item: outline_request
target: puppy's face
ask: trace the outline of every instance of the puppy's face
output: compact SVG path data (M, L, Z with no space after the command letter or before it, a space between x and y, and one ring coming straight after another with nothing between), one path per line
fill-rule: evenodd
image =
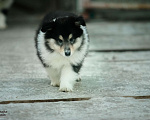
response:
M77 19L78 18L72 17L66 17L62 18L59 18L54 21L52 23L48 23L53 25L47 29L46 32L45 37L46 43L49 47L50 48L54 50L54 51L59 53L63 56L68 57L72 55L73 55L74 52L79 49L82 43L83 38L82 37L83 32L81 28L80 27L82 21ZM82 19L84 22L83 18Z
M55 38L53 38L47 39L49 47L55 51L61 54L61 55L69 57L70 56L81 46L82 40L82 36L77 37L73 37L73 35L74 34L70 33L67 38L63 37L63 35L58 35L58 38L53 39Z

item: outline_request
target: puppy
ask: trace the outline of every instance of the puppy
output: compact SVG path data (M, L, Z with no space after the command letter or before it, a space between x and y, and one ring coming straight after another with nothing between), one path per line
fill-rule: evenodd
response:
M0 0L0 29L5 29L7 27L6 20L9 9L11 6L13 2L13 0Z
M59 91L67 92L72 91L73 91L73 87L77 79L79 80L80 79L79 74L79 72L82 66L84 59L87 54L89 45L89 39L87 31L85 22L83 18L83 17L75 15L76 14L65 12L54 12L47 14L44 18L36 34L35 41L36 46L37 54L39 58L46 70L51 81L51 85L59 87Z

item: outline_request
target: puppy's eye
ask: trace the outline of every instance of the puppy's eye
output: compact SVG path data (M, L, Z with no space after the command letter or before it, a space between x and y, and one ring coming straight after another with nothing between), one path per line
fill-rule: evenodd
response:
M63 43L63 41L59 39L58 42L61 46Z
M75 42L75 39L71 38L70 41L71 45L72 44Z

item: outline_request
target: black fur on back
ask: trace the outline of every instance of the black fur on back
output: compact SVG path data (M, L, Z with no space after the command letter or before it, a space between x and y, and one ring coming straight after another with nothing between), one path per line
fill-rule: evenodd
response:
M76 26L75 23L76 22L80 22L84 27L85 25L85 23L82 17L80 16L78 16L72 13L66 12L53 12L55 13L50 13L45 16L42 23L41 28L41 30L42 32L46 32L45 36L45 40L46 39L50 38L57 39L60 34L61 36L62 34L63 38L67 38L69 35L69 34L73 33L75 35L72 35L76 38L80 36L81 36L83 31L80 28L80 26Z

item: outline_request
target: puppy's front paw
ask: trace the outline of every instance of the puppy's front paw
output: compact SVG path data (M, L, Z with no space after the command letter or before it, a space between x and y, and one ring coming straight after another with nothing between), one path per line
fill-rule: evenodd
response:
M64 92L72 92L73 90L73 86L71 85L60 85L59 91Z

